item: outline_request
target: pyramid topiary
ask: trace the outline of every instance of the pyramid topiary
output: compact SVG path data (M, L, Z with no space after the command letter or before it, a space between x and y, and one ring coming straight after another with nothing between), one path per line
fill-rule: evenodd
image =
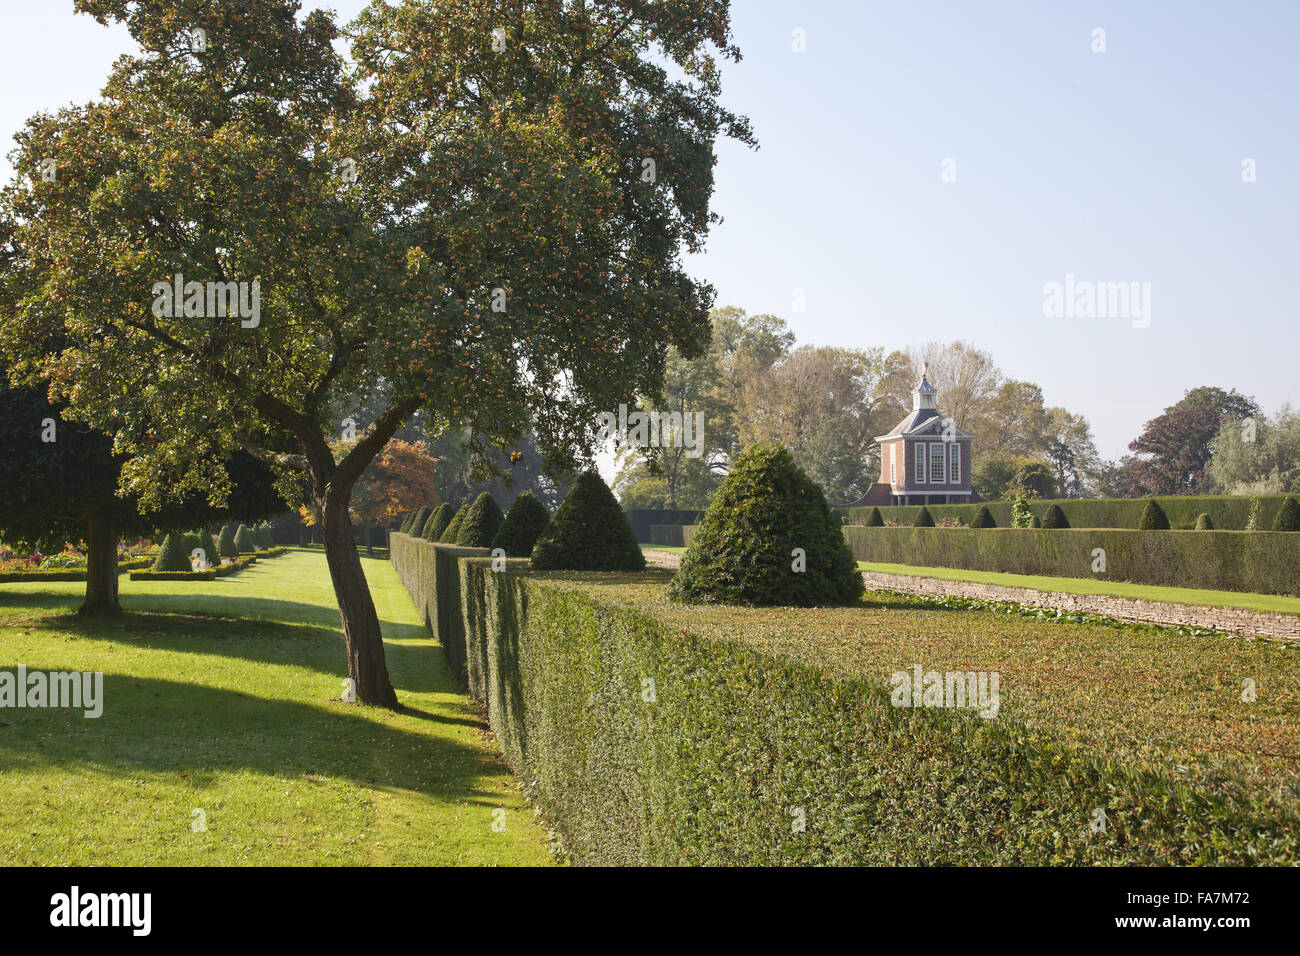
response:
M1048 507L1042 518L1041 526L1046 529L1069 529L1070 525L1062 509L1059 505L1053 504Z
M455 513L449 504L443 503L431 513L425 524L419 533L419 537L432 542L437 542L453 518Z
M227 524L222 527L217 543L220 559L232 559L238 555L238 549L235 543L235 536L231 525Z
M1272 526L1272 531L1283 532L1293 532L1300 531L1300 505L1294 497L1287 497L1280 508Z
M1154 499L1148 499L1140 519L1138 527L1139 530L1170 530L1170 525L1167 515Z
M638 571L645 568L644 556L624 513L605 482L593 471L585 471L578 479L537 541L531 553L533 567L540 569L613 571L618 570Z
M470 506L468 501L456 512L438 539L439 542L454 544Z
M996 523L988 507L982 505L978 510L976 516L971 520L970 528L977 529L992 528L996 527Z
M414 521L415 513L406 513L401 519L398 528L399 533L408 534Z
M151 567L152 571L181 572L187 572L193 569L187 552L184 547L184 541L185 535L178 533L166 536Z
M199 541L198 548L202 549L207 564L213 566L218 566L221 560L217 545L210 533L205 530L198 535Z
M932 516L926 507L922 506L913 523L913 527L934 527L935 523Z
M1198 515L1194 530L1214 530L1214 526L1211 517L1208 513L1202 513Z
M252 554L256 549L255 543L252 534L245 524L240 524L237 529L234 536L234 541L235 547L239 554Z
M415 514L410 524L407 529L406 533L419 537L433 509L427 506L419 509Z
M532 491L524 491L517 498L502 523L491 545L492 549L501 548L510 557L528 557L532 552L537 540L550 521L550 513Z
M851 553L819 487L807 477L784 446L755 445L740 455L719 487L670 585L670 597L683 602L806 607L851 604L863 594L863 583Z
M485 491L478 496L468 510L457 534L456 543L460 547L489 548L502 523L504 516L499 506L491 495Z
M1035 515L1031 517L1028 527L1037 529L1043 527L1042 521L1039 516Z
M878 507L873 507L870 512L864 526L871 527L880 527L884 526L884 520Z

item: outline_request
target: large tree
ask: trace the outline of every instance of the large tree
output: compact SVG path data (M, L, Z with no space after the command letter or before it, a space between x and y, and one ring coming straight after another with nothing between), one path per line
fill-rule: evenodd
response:
M79 613L87 615L120 613L117 544L122 535L200 526L230 518L255 521L286 511L289 506L275 489L271 470L243 451L235 452L225 464L229 485L222 496L223 504L215 505L207 496L192 492L153 511L143 510L137 497L117 494L124 457L115 452L113 439L79 422L65 420L64 409L51 404L39 388L9 387L4 370L0 369L0 533L7 542L48 550L77 542L84 543L87 559L87 585Z
M300 19L293 0L76 0L79 11L126 25L142 52L117 60L99 101L32 118L17 138L15 177L0 206L12 298L1 304L0 343L24 376L43 377L90 424L139 413L161 423L156 444L128 443L124 484L149 499L214 480L222 452L238 443L281 468L305 473L317 509L345 636L349 675L362 702L395 706L378 620L355 547L348 512L353 486L373 457L414 413L508 441L530 427L556 458L592 441L597 414L628 393L655 394L670 345L694 356L707 344L712 288L685 273L681 253L699 250L709 225L715 140L725 134L750 143L748 123L720 107L717 57L737 58L724 0L569 2L374 2L350 28L352 65L340 60L333 15L318 10ZM389 398L341 459L330 448L338 399L382 390ZM243 294L237 318L220 309L223 288ZM177 275L186 308L169 308L165 289Z
M1134 455L1126 458L1121 468L1121 487L1126 497L1161 495L1192 494L1205 490L1205 472L1212 453L1211 443L1226 421L1239 423L1259 415L1259 407L1253 400L1233 390L1228 391L1215 387L1200 387L1187 391L1182 399L1146 424L1143 433L1128 446Z

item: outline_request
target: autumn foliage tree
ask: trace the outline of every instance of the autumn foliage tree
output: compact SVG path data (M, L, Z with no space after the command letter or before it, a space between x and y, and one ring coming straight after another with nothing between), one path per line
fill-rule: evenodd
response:
M369 5L343 37L329 12L300 13L295 0L77 0L76 8L104 23L123 23L141 50L116 60L99 99L32 118L16 137L13 180L0 199L0 235L7 292L0 306L0 344L21 377L46 380L90 424L146 414L160 424L155 444L123 440L125 487L159 498L219 481L223 451L239 446L306 480L321 526L357 698L366 703L395 706L377 615L356 553L349 511L355 483L401 425L419 409L428 422L467 425L506 444L531 427L551 457L592 444L598 414L628 394L656 394L670 346L692 357L707 343L712 288L685 273L682 253L698 251L710 224L715 140L724 135L751 142L747 121L721 108L717 57L737 58L724 0L614 0L592 3L407 0ZM383 394L345 453L331 447L341 400ZM333 44L348 39L353 63L346 65ZM167 286L180 286L184 302L168 301Z

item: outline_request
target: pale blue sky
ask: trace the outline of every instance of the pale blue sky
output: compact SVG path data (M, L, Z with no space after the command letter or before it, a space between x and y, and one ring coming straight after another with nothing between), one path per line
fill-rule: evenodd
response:
M960 337L992 352L1006 374L1040 382L1047 399L1090 417L1103 455L1116 458L1147 421L1193 386L1211 384L1254 394L1271 414L1282 402L1298 403L1300 148L1300 59L1292 49L1300 27L1300 3L1120 2L834 2L827 0L735 0L734 26L745 60L725 70L727 105L752 117L760 150L722 145L715 206L725 219L691 269L716 284L719 303L782 315L803 343L888 348ZM130 47L125 33L72 14L72 0L0 0L0 134L6 142L30 113L95 96L113 58ZM1050 319L1043 316L1043 285L1071 273L1080 281L1151 282L1151 324L1145 329L1122 319ZM1242 159L1256 161L1257 182L1242 183ZM347 19L362 7L360 0L331 5ZM954 159L957 182L941 182L941 163ZM1106 53L1091 52L1095 28L1105 29ZM791 50L795 29L806 31L806 53ZM794 311L795 289L806 295L806 311Z

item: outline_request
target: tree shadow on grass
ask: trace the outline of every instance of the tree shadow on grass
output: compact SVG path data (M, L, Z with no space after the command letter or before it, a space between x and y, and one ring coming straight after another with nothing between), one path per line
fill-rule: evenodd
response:
M500 797L487 798L479 779L508 772L496 756L444 736L415 733L373 719L368 708L336 703L320 706L280 699L268 699L221 688L120 674L104 675L104 714L99 719L84 719L80 711L45 709L4 711L6 727L0 738L0 772L9 773L50 766L93 769L121 777L150 773L173 778L185 773L189 782L201 786L214 785L220 776L243 770L279 777L336 776L369 786L403 789L470 803L498 806ZM469 720L416 714L437 722L473 726Z
M91 640L106 640L135 647L211 655L315 669L321 673L345 676L346 666L340 627L285 619L284 607L321 609L316 606L254 598L240 599L239 606L221 615L164 610L126 610L123 614L105 618L81 618L66 595L43 593L0 595L0 622L19 627L55 632ZM424 628L417 624L380 621L385 638L385 657L397 691L451 693L461 691L445 667L436 666L443 653ZM5 623L4 609L23 607L45 611ZM68 610L48 614L50 607L62 603Z

